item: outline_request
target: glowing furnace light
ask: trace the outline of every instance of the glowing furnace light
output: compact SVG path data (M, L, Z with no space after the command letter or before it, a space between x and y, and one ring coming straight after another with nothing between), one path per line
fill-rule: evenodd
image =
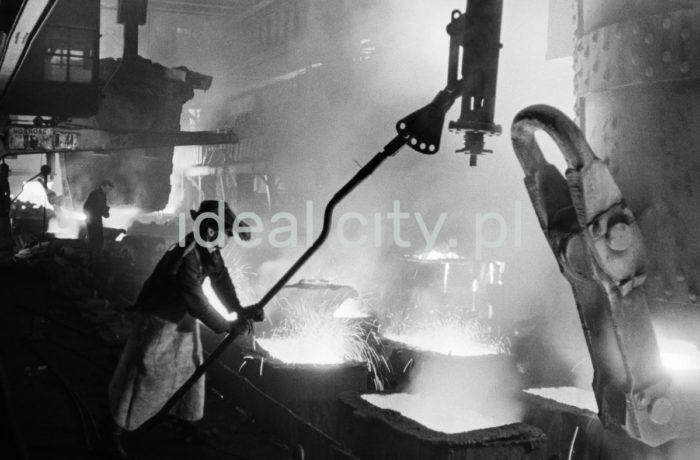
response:
M378 388L382 388L380 373L388 366L385 359L371 345L367 339L367 333L360 322L343 321L333 317L332 310L310 306L303 302L286 305L287 319L273 331L270 337L256 338L257 343L273 357L287 364L322 365L364 362L373 373Z
M21 192L17 197L17 201L27 202L31 204L36 208L46 206L46 209L53 209L53 206L48 201L47 193L42 184L36 181L30 181L23 184L23 188Z
M353 298L346 298L340 305L333 314L333 318L341 318L352 319L367 318L369 315L367 311L363 306L360 300Z
M128 230L141 212L141 209L133 206L112 206L109 211L110 217L103 219L103 226L111 228L124 229Z
M236 289L239 300L243 306L250 305L256 303L257 296L253 287L252 281L257 275L243 260L238 250L238 245L232 244L228 244L221 252L223 258L227 267L231 279Z
M439 260L449 260L460 259L460 257L457 253L450 251L441 251L434 249L430 249L432 250L416 255L415 257L420 260L430 261Z
M237 313L233 312L229 313L226 308L222 303L212 288L211 283L209 277L207 277L202 284L203 291L209 302L216 311L223 317L228 321L233 321L237 319Z
M568 405L588 410L598 414L598 408L594 392L590 390L586 390L575 387L546 387L542 388L532 388L523 390L528 393Z
M471 337L465 337L462 331L456 330L456 328L444 328L441 330L428 330L418 331L403 335L397 335L389 333L384 335L387 339L406 344L414 348L425 351L430 351L446 355L461 356L476 356L498 354L503 353L498 346L475 342Z
M660 351L662 364L668 371L693 371L700 370L700 351L696 345L688 341L677 339L671 339L657 336L657 340Z
M73 239L78 238L79 230L80 229L66 226L61 226L58 219L54 217L49 220L48 228L47 229L48 233L53 234L57 238Z
M289 320L284 326L274 331L270 338L257 338L258 344L276 359L289 364L338 364L350 361L363 361L362 350L358 348L358 344L363 341L360 336L361 332L356 326L335 320L329 315L325 315L313 312L307 312L302 316L298 316Z
M413 348L425 351L430 351L446 355L463 356L475 356L501 354L508 352L507 347L503 341L490 336L483 326L475 321L467 321L448 316L444 316L429 322L420 322L404 329L399 333L389 330L383 334L386 339L405 344Z
M84 224L86 217L84 213L66 207L58 206L55 209L55 217L49 221L48 232L58 238L77 239L80 233L80 229Z
M346 362L343 344L329 337L316 338L295 336L291 337L262 338L257 339L257 343L275 358L283 362L290 364L313 364L317 365L332 364L340 364Z
M65 208L61 208L61 212L65 214L67 217L76 221L83 222L87 220L86 215L82 212L69 209Z
M135 220L143 224L148 224L155 223L161 225L166 223L173 219L176 215L176 209L173 205L169 204L161 210L141 213L135 216Z
M414 394L404 393L394 394L372 394L360 395L364 400L379 408L391 410L398 412L402 415L413 420L430 429L448 434L462 433L475 430L495 427L510 423L514 423L519 420L505 421L498 421L494 418L483 415L473 410L459 407L446 401Z

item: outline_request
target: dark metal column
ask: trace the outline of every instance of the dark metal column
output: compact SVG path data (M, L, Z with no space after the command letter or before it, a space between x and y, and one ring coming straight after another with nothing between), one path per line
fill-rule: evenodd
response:
M13 241L11 229L10 212L11 205L9 179L9 166L3 162L0 165L0 260L13 257Z
M580 101L579 116L592 148L610 167L624 195L640 222L652 260L651 275L647 287L651 299L659 299L651 309L683 305L695 310L700 291L700 128L700 9L695 1L621 0L613 2L602 0L579 0L579 32L574 53L576 93Z
M129 59L138 55L138 40L139 26L146 24L147 8L147 0L120 0L118 6L118 15L117 22L124 25L124 44L123 59Z

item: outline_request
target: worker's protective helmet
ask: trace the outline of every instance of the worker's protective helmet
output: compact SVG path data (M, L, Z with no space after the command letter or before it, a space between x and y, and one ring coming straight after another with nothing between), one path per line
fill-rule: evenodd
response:
M215 200L205 200L201 202L198 210L190 210L190 214L193 220L205 213L210 213L215 215L222 219L226 230L232 229L236 218L235 215L226 202Z
M213 200L205 200L201 202L198 210L190 210L190 214L193 220L206 213L213 214L212 218L215 217L222 220L225 232L231 237L235 223L239 225L237 229L240 237L244 240L248 240L251 234L245 229L249 226L243 221L236 222L236 216L225 201ZM211 225L216 231L219 227L216 223L206 218L202 220L202 225Z

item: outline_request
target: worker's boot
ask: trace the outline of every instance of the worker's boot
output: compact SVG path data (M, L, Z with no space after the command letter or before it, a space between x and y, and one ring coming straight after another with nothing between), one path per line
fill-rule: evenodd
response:
M101 426L102 449L109 459L128 459L128 454L124 449L121 440L123 429L113 421L113 420L108 414L103 420Z

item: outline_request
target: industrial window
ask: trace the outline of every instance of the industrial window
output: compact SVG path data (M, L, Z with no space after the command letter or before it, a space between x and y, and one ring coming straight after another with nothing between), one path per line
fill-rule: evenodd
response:
M93 79L93 67L94 31L67 27L48 27L45 32L46 53L44 60L44 79L51 81L82 83L91 83Z
M259 13L256 18L248 23L245 34L252 52L270 49L281 45L291 38L299 35L300 12L298 4L289 2L288 4L280 4L274 8L269 8L263 12Z
M192 32L189 28L176 27L176 43L175 48L178 53L183 56L191 49L192 39Z
M185 125L187 129L192 130L197 130L201 122L202 117L201 108L189 108L186 112L185 121Z

